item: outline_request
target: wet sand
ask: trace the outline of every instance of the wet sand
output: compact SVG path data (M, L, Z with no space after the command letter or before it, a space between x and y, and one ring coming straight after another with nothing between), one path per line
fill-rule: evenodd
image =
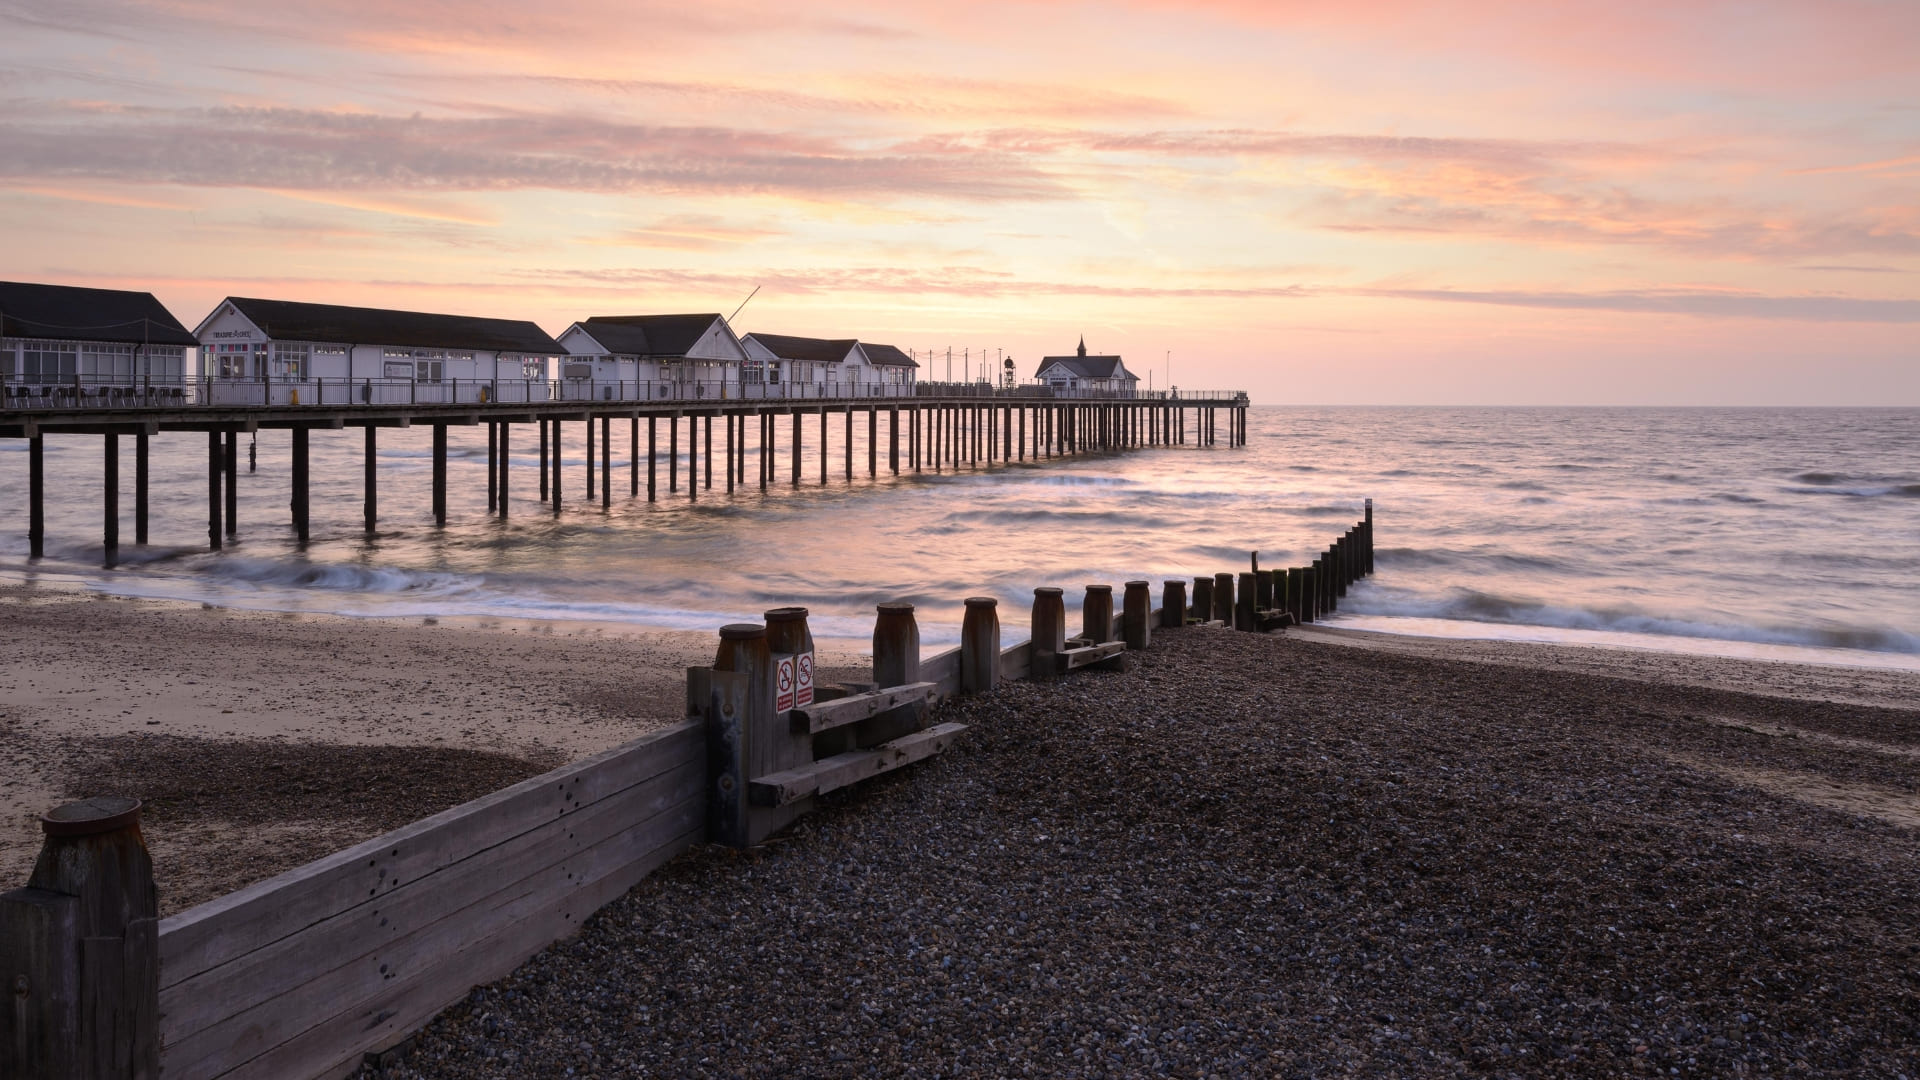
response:
M68 798L113 792L140 796L165 910L172 912L675 721L684 702L684 668L713 659L712 635L549 624L456 625L251 612L15 586L0 589L0 618L8 642L0 667L0 885L23 884L40 843L36 814ZM822 665L858 663L858 657L822 654Z

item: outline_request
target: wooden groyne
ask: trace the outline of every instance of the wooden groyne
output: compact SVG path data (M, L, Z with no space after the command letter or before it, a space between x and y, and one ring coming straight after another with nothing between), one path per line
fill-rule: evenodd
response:
M883 602L876 611L870 681L816 684L806 609L770 609L762 622L721 627L713 665L689 669L684 721L160 920L136 801L105 796L57 808L44 818L45 846L27 887L0 894L0 976L13 993L12 1008L0 1010L0 1076L25 1080L339 1078L384 1055L472 987L502 978L676 855L706 841L744 847L756 843L810 810L818 796L940 753L966 733L961 723L930 723L929 707L950 696L989 692L1005 679L1054 679L1086 666L1125 666L1162 628L1190 626L1256 632L1322 617L1374 566L1371 500L1363 517L1313 559L1285 569L1239 571L1163 581L1158 608L1147 580L1125 581L1117 612L1108 582L1084 588L1078 633L1071 632L1064 589L1035 588L1027 639L1007 645L997 599L967 598L960 647L923 658L913 604Z
M121 539L121 437L134 440L133 534L136 545L148 542L150 438L161 431L206 433L207 547L217 550L238 534L239 435L286 429L291 461L289 523L298 543L310 540L310 449L312 432L363 428L363 522L371 534L380 520L378 441L381 428L431 427L431 514L436 525L446 525L449 428L486 426L488 513L508 517L519 480L508 465L516 427L537 426L537 498L555 514L563 509L567 479L559 450L567 424L583 425L586 449L580 500L610 509L615 497L614 443L626 435L627 498L661 498L660 451L666 450L665 493L693 500L714 489L716 465L725 491L780 485L783 439L788 487L805 483L806 420L817 416L817 483L828 484L832 470L833 416L840 414L840 473L849 483L856 476L856 425L864 425L866 477L879 477L882 440L889 475L1032 461L1136 447L1244 445L1249 398L1240 391L1188 393L1070 390L1028 386L1000 390L986 384L918 384L897 395L811 396L789 400L637 399L580 400L564 396L565 387L536 383L449 401L383 400L392 395L368 393L360 403L231 405L216 395L98 395L67 399L9 398L0 416L0 437L28 440L28 555L43 558L45 530L44 445L48 436L99 436L102 441L102 540L107 563L115 562ZM687 476L680 476L683 428ZM748 459L757 460L756 476L749 480Z

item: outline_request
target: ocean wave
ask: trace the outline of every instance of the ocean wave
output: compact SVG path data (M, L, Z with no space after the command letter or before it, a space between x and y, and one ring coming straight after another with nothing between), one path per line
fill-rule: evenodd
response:
M1719 622L1705 619L1655 615L1631 610L1565 606L1501 596L1458 587L1443 597L1418 597L1381 590L1362 590L1341 603L1343 613L1444 619L1577 630L1610 631L1732 641L1759 644L1836 648L1920 655L1920 633L1889 627L1760 625Z
M216 582L295 589L392 595L401 594L446 596L478 585L485 579L446 571L426 571L392 567L256 559L229 556L208 560L200 570Z
M1827 495L1862 498L1890 497L1903 498L1920 498L1920 483L1887 483L1883 484L1844 487L1832 486L1804 487L1791 487L1785 490L1796 494Z

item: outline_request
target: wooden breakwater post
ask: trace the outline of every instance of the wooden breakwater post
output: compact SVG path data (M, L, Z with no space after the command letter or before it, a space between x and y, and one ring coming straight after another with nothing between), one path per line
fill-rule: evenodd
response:
M877 605L875 626L872 638L872 676L875 689L921 683L921 639L913 604L906 602L885 602ZM925 728L926 700L916 700L888 709L860 722L854 729L854 743L870 745L882 742Z
M1100 644L1114 639L1113 627L1114 617L1113 590L1111 585L1091 584L1086 587L1083 605L1083 629L1081 638L1090 644Z
M1151 629L1152 600L1149 582L1143 580L1125 581L1122 604L1122 636L1128 650L1144 650L1150 645Z
M1219 622L1228 627L1233 626L1235 615L1234 592L1235 576L1230 572L1222 572L1215 575L1213 580L1211 620Z
M1187 582L1183 579L1169 579L1163 581L1161 616L1161 624L1163 628L1175 628L1185 626L1188 617L1187 594Z
M1257 606L1258 594L1256 573L1251 572L1241 572L1238 576L1238 590L1234 612L1234 629L1251 633L1257 630L1258 610Z
M987 692L998 686L1000 677L1001 632L997 612L997 599L989 597L969 597L964 601L965 607L961 636L960 675L960 692L970 694Z
M1048 680L1058 676L1057 657L1066 650L1065 613L1062 589L1055 587L1037 587L1034 591L1034 600L1031 615L1031 671L1033 679Z
M1194 621L1205 623L1213 618L1214 604L1213 593L1215 580L1211 577L1196 577L1193 581L1192 612Z
M139 826L140 802L126 797L98 797L60 806L42 817L43 845L26 887L0 894L0 973L11 1001L0 1012L0 1075L12 1080L146 1080L159 1077L159 961L157 899L150 860Z

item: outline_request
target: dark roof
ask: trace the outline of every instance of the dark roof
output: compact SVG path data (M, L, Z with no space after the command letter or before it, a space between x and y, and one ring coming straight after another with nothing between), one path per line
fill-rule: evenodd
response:
M787 360L834 363L843 361L858 343L855 339L822 339L783 335L756 333L749 336L780 359Z
M199 343L151 293L28 283L0 282L0 336L8 337L193 346Z
M596 341L613 353L654 356L685 356L721 317L718 313L609 316L594 316L581 324Z
M861 342L862 348L871 363L877 366L896 366L917 368L919 365L906 353L893 346Z
M285 301L232 297L225 301L275 340L522 352L539 355L564 355L566 350L531 321L437 314Z
M1081 378L1101 379L1122 377L1123 371L1120 357L1116 355L1098 356L1055 356L1043 357L1035 376L1056 364L1062 365Z

